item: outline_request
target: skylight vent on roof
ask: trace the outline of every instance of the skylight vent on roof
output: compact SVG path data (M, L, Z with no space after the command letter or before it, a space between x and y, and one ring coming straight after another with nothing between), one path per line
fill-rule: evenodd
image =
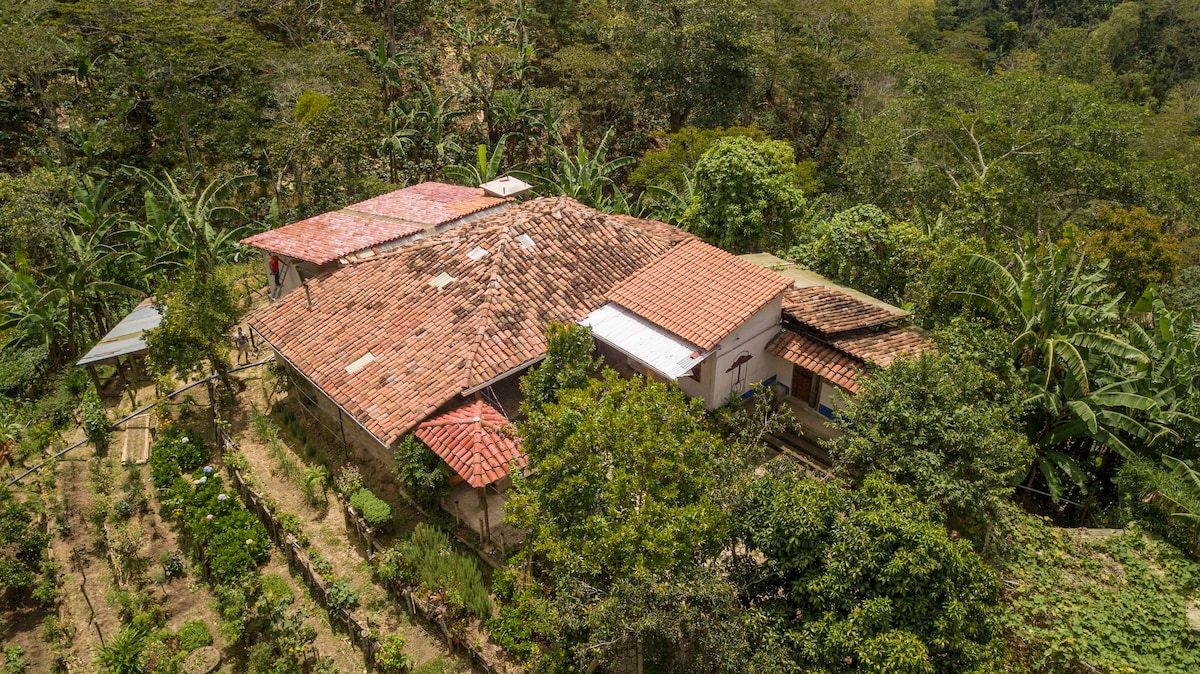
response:
M353 374L361 370L369 364L375 361L377 357L369 352L346 367L345 370L348 374Z
M466 254L467 257L473 261L477 261L488 255L488 251L486 249L477 246Z
M457 279L444 271L429 281L429 285L440 290L445 288L450 283Z
M536 245L533 239L529 235L525 234L521 234L515 238L522 249L530 249L535 247Z

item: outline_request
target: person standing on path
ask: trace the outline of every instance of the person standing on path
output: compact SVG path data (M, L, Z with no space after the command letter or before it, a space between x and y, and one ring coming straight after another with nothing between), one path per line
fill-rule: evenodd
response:
M237 350L237 365L243 364L242 359L245 358L245 364L250 364L249 343L248 337L243 331L240 325L234 338L234 343Z
M273 277L276 293L280 284L280 277L281 263L279 257L273 254L270 258L270 271Z

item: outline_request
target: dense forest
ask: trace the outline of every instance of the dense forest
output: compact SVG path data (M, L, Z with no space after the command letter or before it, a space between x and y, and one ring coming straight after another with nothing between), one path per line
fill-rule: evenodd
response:
M1200 591L1200 186L1200 5L1193 0L786 0L627 2L571 0L11 0L0 9L0 443L13 465L31 465L56 447L90 381L72 362L146 295L166 302L171 317L150 345L158 373L229 369L226 334L240 310L234 282L252 257L239 238L427 179L476 185L508 172L533 183L537 195L565 194L597 209L671 222L731 252L769 251L910 311L939 350L871 373L837 422L847 432L830 446L839 480L821 484L787 471L745 472L745 461L773 414L708 419L673 389L598 375L573 332L550 340L570 367L530 377L521 430L533 461L572 474L561 484L539 473L518 482L510 516L531 532L527 552L541 582L498 572L493 636L537 671L587 671L635 662L651 671L1188 672L1200 667L1200 638L1183 621L1183 599ZM30 560L1 567L0 587L33 591L41 573ZM1055 527L1121 527L1136 534L1093 545L1071 540ZM582 447L608 447L608 473L572 463ZM5 523L19 531L26 506L4 492ZM656 511L628 515L631 490L657 502ZM584 500L603 522L571 518ZM670 448L658 462L636 454L647 446Z

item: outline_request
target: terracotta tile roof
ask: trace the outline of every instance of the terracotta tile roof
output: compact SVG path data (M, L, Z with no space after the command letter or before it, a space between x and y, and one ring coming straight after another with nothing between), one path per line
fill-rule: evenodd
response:
M712 349L791 284L791 280L696 239L692 239L679 245L608 292L608 299L705 350Z
M832 334L895 322L905 317L863 301L832 288L820 286L811 286L803 288L791 288L784 294L783 307L785 315L824 334Z
M416 437L424 443L470 485L477 488L490 484L508 475L513 464L518 468L526 467L528 460L508 419L481 399L420 424L415 432Z
M897 357L902 355L915 356L924 351L934 349L933 343L914 330L898 327L891 327L880 330L867 329L834 335L828 340L831 344L846 353L865 361L870 362L886 367Z
M465 216L513 200L486 196L483 189L432 182L427 182L382 195L348 206L348 210L430 226L442 225Z
M378 258L344 267L327 276L309 281L313 308L307 307L306 292L292 292L247 319L281 354L387 446L464 391L487 382L545 354L542 331L553 320L576 322L603 304L607 290L690 235L658 223L608 216L564 197L533 200L418 241ZM439 289L430 282L444 274L454 279Z
M424 226L405 222L369 216L343 210L323 214L243 239L241 243L275 253L321 265L335 260L345 255L390 241L410 236L424 231Z
M859 389L857 381L858 372L864 368L863 362L811 337L785 329L767 345L767 351L794 364L807 369L821 376L851 393L857 393Z
M275 253L321 265L355 252L421 233L430 227L441 225L512 200L485 196L482 189L434 183L422 183L352 205L344 209L319 215L243 239L241 243Z

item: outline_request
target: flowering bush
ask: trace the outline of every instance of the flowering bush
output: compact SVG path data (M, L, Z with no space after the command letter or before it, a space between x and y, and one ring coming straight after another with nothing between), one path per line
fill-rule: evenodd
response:
M228 498L220 477L200 474L193 479L177 478L163 496L164 511L170 513L183 525L193 540L204 550L210 572L217 582L227 583L253 571L267 559L269 545L266 530L256 517L245 509L237 499Z
M343 497L350 498L363 487L364 483L361 474L357 466L347 464L339 468L336 480L336 489Z
M208 447L200 437L192 431L173 425L166 428L163 434L153 445L149 461L152 477L155 487L162 489L169 487L176 478L201 466L209 459L210 451ZM211 474L211 466L207 472Z

